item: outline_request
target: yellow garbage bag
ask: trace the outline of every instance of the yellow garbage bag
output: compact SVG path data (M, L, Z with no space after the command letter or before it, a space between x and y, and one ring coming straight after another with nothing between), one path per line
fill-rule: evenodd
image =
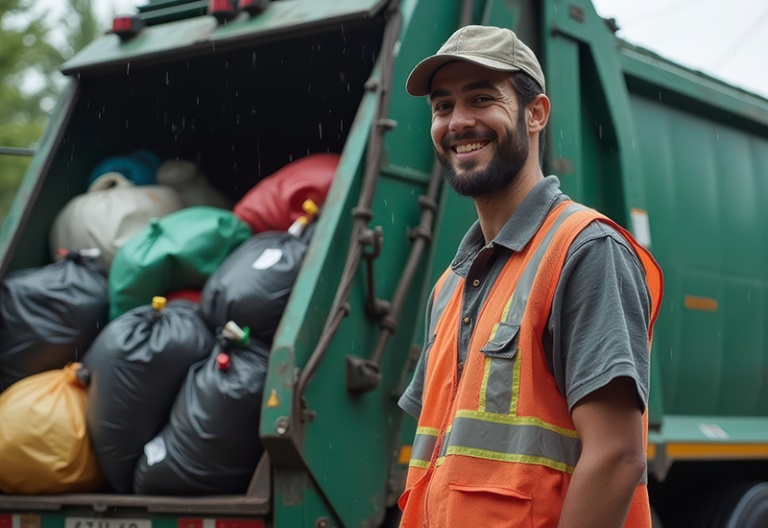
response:
M61 370L48 371L22 379L0 394L0 491L7 493L38 494L92 491L101 485L103 477L87 431L86 420L87 390L77 378L76 373L82 364L73 363Z

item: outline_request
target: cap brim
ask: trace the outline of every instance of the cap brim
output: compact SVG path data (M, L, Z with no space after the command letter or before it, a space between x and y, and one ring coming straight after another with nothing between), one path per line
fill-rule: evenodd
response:
M418 97L428 96L431 92L431 81L436 71L445 64L455 61L462 61L472 63L496 71L505 71L512 72L521 71L521 69L502 62L482 57L477 57L447 54L435 55L420 62L413 70L409 76L406 83L406 89L409 94Z

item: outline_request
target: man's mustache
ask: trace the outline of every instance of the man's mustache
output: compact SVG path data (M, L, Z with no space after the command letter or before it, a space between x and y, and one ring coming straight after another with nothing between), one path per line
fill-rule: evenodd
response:
M447 152L451 147L451 143L469 140L483 140L492 141L496 139L498 135L490 131L469 131L462 134L454 133L446 135L442 140L440 144L442 149Z

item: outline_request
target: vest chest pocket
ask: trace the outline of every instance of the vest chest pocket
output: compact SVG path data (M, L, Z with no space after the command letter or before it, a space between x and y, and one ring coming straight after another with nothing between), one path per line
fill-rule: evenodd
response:
M516 415L520 375L518 354L519 350L519 343L520 325L501 322L494 328L490 340L479 350L485 357L485 364L478 411L504 415Z
M490 340L479 350L487 357L506 359L513 359L517 354L519 347L519 338L520 324L512 324L505 322L500 322L495 327Z

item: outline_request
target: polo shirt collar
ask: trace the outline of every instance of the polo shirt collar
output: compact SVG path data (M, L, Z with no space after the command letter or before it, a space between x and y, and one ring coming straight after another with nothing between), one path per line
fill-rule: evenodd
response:
M538 183L528 194L497 235L487 246L499 245L514 251L520 251L524 248L537 232L555 203L565 196L560 190L560 182L556 176L548 176ZM465 276L469 266L476 255L485 245L483 234L478 220L467 231L459 247L455 258L450 267L460 275Z

